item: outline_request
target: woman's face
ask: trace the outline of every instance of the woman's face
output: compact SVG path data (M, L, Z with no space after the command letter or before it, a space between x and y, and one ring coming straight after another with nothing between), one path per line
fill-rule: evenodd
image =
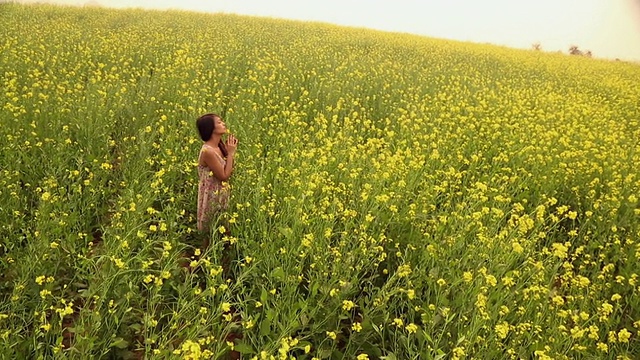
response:
M226 126L224 122L221 118L215 117L214 120L214 132L217 134L223 134L227 132Z

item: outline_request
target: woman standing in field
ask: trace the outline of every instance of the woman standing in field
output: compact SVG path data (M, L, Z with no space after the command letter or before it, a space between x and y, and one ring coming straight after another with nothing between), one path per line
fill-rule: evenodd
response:
M200 150L198 160L198 174L199 178L197 212L197 226L198 230L205 233L204 249L208 248L210 240L210 233L211 223L220 212L227 210L229 197L229 188L227 183L233 171L234 159L238 141L233 134L229 134L225 143L221 138L227 131L224 121L217 114L209 113L201 116L195 121L200 137L204 142ZM223 246L221 263L224 277L228 279L233 279L233 273L231 269L231 245L226 241ZM242 335L238 335L232 332L225 339L232 342L237 337L242 339ZM232 351L229 358L240 359L240 354L236 351Z
M226 126L220 116L212 113L208 113L197 118L196 124L200 137L204 142L200 151L198 161L198 172L199 178L197 212L197 227L199 231L209 232L211 222L218 213L227 209L229 196L229 188L227 183L233 171L234 159L238 141L231 133L227 137L226 142L223 142L222 137L227 131ZM205 241L205 249L208 245L209 236Z

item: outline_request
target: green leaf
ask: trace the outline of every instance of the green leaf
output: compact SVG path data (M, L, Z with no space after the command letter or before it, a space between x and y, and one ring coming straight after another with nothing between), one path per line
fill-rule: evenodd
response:
M87 289L88 287L89 286L85 283L78 282L74 282L73 285L79 289Z
M124 349L128 347L129 345L129 343L127 341L120 337L118 337L111 343L111 347L115 347L120 349Z
M380 330L380 326L379 328L375 323L371 322L371 325L373 329L374 329L377 334L381 334Z
M271 332L271 318L270 320L268 316L267 318L262 321L260 325L260 335L262 336L266 336L270 334Z
M281 281L283 281L285 278L285 274L284 270L280 267L276 267L271 273L271 277L275 278Z
M299 328L300 326L300 322L296 319L295 318L291 320L288 325L282 324L281 322L281 328L280 326L281 331L285 331L288 328L295 330Z
M266 313L266 318L269 320L273 320L275 318L276 314L275 310L271 309L268 309Z
M292 229L288 227L279 227L279 231L283 236L284 234L285 238L289 239L292 237L293 233Z
M380 357L380 359L385 360L397 360L397 358L393 352L390 352L385 356Z
M424 331L422 331L424 335L429 342L433 343L433 341L430 335L430 334L423 330Z
M263 288L261 292L260 299L260 300L264 305L267 301L268 297L268 292Z
M332 350L330 349L322 349L318 351L318 355L321 359L325 359L331 357L332 353Z
M369 354L367 354L375 358L381 358L382 356L382 351L379 347L370 345L368 350Z
M319 286L319 282L314 282L312 286L311 287L311 298L315 297L317 294L318 289L320 285Z
M254 352L252 346L245 342L241 342L235 345L234 346L234 350L237 351L242 354L253 354Z

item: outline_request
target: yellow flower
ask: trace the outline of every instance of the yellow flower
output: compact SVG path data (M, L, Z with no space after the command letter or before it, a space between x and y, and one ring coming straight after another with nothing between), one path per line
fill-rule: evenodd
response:
M352 328L351 329L357 332L360 332L362 329L361 323L357 322L356 322L352 324Z
M606 353L607 351L608 353L608 346L607 344L602 342L598 342L596 346L598 350Z
M503 321L495 326L495 330L496 334L499 339L504 339L507 337L510 328L508 323Z
M188 360L197 360L201 358L201 348L199 343L190 340L186 340L183 344L181 348L183 356L183 359Z
M355 305L352 301L348 300L344 300L343 303L342 308L347 311L351 310Z
M626 343L627 343L629 339L631 336L631 332L630 332L625 328L624 328L618 332L618 338L619 342Z
M578 287L584 288L585 287L589 286L591 282L588 278L584 277L585 276L578 275L576 278Z
M513 286L515 283L515 282L512 277L506 276L501 279L504 286L509 287Z
M369 360L369 358L367 354L359 354L356 359L359 360Z
M126 266L126 265L122 259L116 258L112 256L111 258L115 265L120 269L124 269Z
M553 255L561 259L565 259L567 257L568 247L563 244L559 243L555 243L551 245L553 250Z
M466 355L465 351L463 347L456 347L452 350L453 354L453 359L459 359Z
M221 310L224 312L229 312L231 308L231 304L227 302L223 302L221 305Z
M554 296L552 300L555 305L560 306L564 304L564 300L562 296L557 295L555 296Z
M408 265L402 265L400 266L399 266L397 271L398 277L405 277L411 274L412 271L410 266Z
M411 323L406 326L406 330L407 330L409 334L416 333L418 329L418 326L416 324L412 323Z
M409 289L408 291L407 289L407 297L411 300L415 298L415 291L413 289Z
M335 340L337 338L337 334L335 332L331 331L332 332L328 331L327 330L326 335L333 340Z
M490 287L493 287L497 285L497 279L492 275L486 275L485 280Z
M518 242L514 241L512 243L512 247L513 251L519 254L521 254L523 252L524 248Z

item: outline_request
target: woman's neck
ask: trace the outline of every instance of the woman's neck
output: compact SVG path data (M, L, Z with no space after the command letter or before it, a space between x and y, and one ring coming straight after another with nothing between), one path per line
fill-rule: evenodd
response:
M204 143L212 147L217 148L220 142L221 138L222 137L218 134L213 134L210 139Z

